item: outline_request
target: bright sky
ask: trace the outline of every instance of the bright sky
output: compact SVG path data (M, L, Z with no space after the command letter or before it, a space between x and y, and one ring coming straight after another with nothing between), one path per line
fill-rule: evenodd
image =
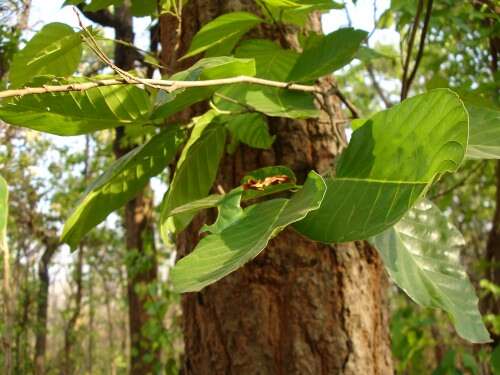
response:
M30 21L31 31L34 32L40 29L46 24L53 22L62 22L77 28L78 24L77 18L71 7L61 7L65 0L33 0ZM347 8L353 27L372 32L374 25L374 7L373 0L358 0L356 6L349 2ZM65 246L57 255L51 273L55 280L55 286L58 291L65 287L69 272L69 267L73 262L74 254L70 253L69 248ZM334 10L323 16L323 27L325 33L329 33L339 28L349 26L346 10ZM149 42L149 34L147 30L150 18L135 18L134 25L136 36L136 43L140 48L147 49ZM393 30L376 30L370 39L371 46L378 42L399 44L399 35ZM63 142L69 146L78 149L83 148L84 142L83 136L71 137L62 137L52 136L56 142ZM378 18L390 5L390 0L376 0ZM153 183L156 199L161 199L165 189L160 183ZM113 33L111 29L107 29L104 34L108 37L113 38Z

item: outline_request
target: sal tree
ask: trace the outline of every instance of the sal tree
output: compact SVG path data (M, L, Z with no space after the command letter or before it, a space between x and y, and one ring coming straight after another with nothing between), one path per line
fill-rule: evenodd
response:
M478 142L492 142L491 138L474 137L474 149L468 148L469 134L499 130L498 115L487 122L470 115L458 95L447 89L437 89L405 100L399 104L357 122L358 127L347 144L341 102L348 103L331 74L351 63L367 37L367 32L346 27L322 36L320 13L343 5L324 0L194 1L159 1L69 2L96 16L125 10L137 16L150 15L158 22L161 47L159 62L164 79L149 79L138 72L127 72L103 55L91 31L56 23L44 26L15 57L10 72L10 89L1 93L0 118L9 124L63 136L83 134L119 127L141 139L141 144L119 158L89 186L67 221L60 239L74 248L92 229L143 191L153 176L170 175L169 187L159 208L158 227L164 242L177 248L181 256L169 275L173 288L184 295L182 301L186 350L185 374L239 373L244 374L361 374L390 373L392 368L388 335L385 268L392 279L418 304L447 311L459 336L476 344L490 341L481 319L474 290L458 260L463 238L442 212L424 198L430 186L444 174L456 172L465 157L477 155ZM81 58L82 43L86 43L114 70L113 76L84 78L72 76ZM141 374L152 358L137 357L131 373Z

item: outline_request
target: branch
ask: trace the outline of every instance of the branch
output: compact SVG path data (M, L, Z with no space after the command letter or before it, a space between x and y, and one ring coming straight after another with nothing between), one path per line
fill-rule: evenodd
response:
M483 162L479 163L477 167L470 170L469 173L456 183L444 191L438 192L434 195L430 197L429 198L429 199L434 200L441 197L446 195L452 192L456 189L462 186L472 177L478 172L482 173L487 165L488 164L483 161Z
M375 76L375 74L373 70L373 66L369 63L366 64L367 71L371 79L376 92L384 103L384 104L386 108L390 108L393 104L386 96L378 82Z
M402 81L401 96L401 100L405 99L407 92L406 88L407 78L409 70L409 66L412 53L413 47L418 26L420 19L421 14L423 7L423 0L419 0L415 17L410 33L410 38L408 44L408 48L405 61L404 63Z
M100 10L95 12L85 11L85 5L86 4L82 3L78 5L78 9L84 14L86 18L104 27L113 27L111 28L119 27L119 23L114 16L109 10L105 9Z
M432 11L433 0L428 0L424 22L420 38L419 48L417 54L414 66L405 86L406 91L404 96L406 97L408 93L417 71L422 58L425 46L425 41L429 25L431 15Z
M19 89L0 91L0 99L12 97L39 94L64 92L83 91L98 87L122 85L138 85L143 84L152 85L168 92L172 92L178 90L187 88L216 86L243 83L291 90L296 91L324 93L318 86L303 85L292 83L268 80L254 77L240 76L227 78L211 80L195 81L180 81L153 79L141 79L141 82L130 82L128 79L122 78L95 80L91 82L66 84L62 85L46 85L39 87L27 87ZM337 90L335 93L339 95Z
M357 108L340 90L335 84L329 91L329 92L334 94L335 95L344 103L351 113L353 119L354 118L360 118L362 117L360 112Z

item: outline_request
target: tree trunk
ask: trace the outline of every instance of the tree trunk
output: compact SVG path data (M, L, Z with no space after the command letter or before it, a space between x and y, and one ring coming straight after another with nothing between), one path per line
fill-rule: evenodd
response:
M392 374L392 368L385 299L386 279L382 264L375 250L363 242L349 243L333 246L312 242L288 228L272 241L264 252L246 266L199 293L185 294L182 299L184 318L185 352L184 374L382 374ZM341 116L336 97L331 97L322 105L329 110L322 113L319 120L295 121L280 119L269 119L271 130L277 137L272 149L261 151L241 146L235 154L226 156L221 165L217 183L222 185L226 191L237 185L245 172L273 164L281 164L292 168L300 179L311 169L324 173L341 150L333 127ZM163 16L161 20L162 63L174 71L182 69L194 61L177 63L176 59L185 53L192 37L201 26L222 13L237 10L256 11L255 2L240 0L224 2L213 0L190 0L183 11L180 45L176 45L177 21L171 16ZM178 237L177 245L181 256L193 249L199 239L197 232L208 215L199 215L187 231ZM282 43L297 47L296 36L287 30L284 37L273 26L264 25L259 33L273 36ZM311 16L310 28L320 31L319 15ZM323 79L321 85L331 85L331 80ZM193 116L193 111L187 111L181 117Z
M41 375L45 374L45 368L47 333L47 326L48 306L50 282L49 273L49 267L53 256L57 248L56 241L49 244L47 240L46 248L39 263L38 275L39 279L39 288L37 296L36 334L35 335L35 356L34 360L35 364L35 375Z
M154 346L154 338L147 334L145 327L152 317L147 311L147 304L151 302L151 298L146 291L148 286L156 282L157 277L155 253L152 239L152 202L149 189L147 188L126 204L124 222L126 234L126 245L131 261L127 262L127 290L129 309L130 358L130 375L140 375L153 373L158 364L160 354L158 346ZM93 12L85 11L82 3L79 7L89 19L103 26L113 27L115 31L115 39L133 44L134 40L133 19L127 1L123 6L115 6L114 14L104 10ZM114 54L114 64L125 70L130 70L134 68L134 61L141 58L136 50L120 43L115 43ZM116 159L128 153L135 145L125 145L125 131L123 127L118 127L116 133L113 148ZM138 263L145 267L137 267Z
M127 289L129 309L130 354L130 375L152 374L158 365L160 354L158 347L154 345L154 338L147 334L145 327L151 318L147 310L147 305L152 302L147 287L157 281L157 268L154 247L152 222L153 204L150 192L147 188L126 204L125 211L126 247L129 253L129 260L127 264ZM125 5L116 8L115 17L119 20L118 25L115 29L116 39L132 43L134 42L132 18L129 7ZM136 51L121 44L116 43L115 48L115 64L125 70L129 70L133 68L136 55ZM123 128L117 128L114 146L115 155L118 159L134 147L123 145L125 135Z
M64 358L63 373L66 375L70 375L74 373L75 366L74 363L73 347L76 339L75 328L78 319L80 315L83 292L83 270L84 246L80 245L75 272L75 277L74 281L76 285L75 304L65 329L64 336ZM71 302L69 304L71 307Z
M496 207L492 222L492 227L488 238L486 252L486 260L488 263L488 267L486 271L486 278L496 285L500 285L500 162L497 162L496 171ZM483 313L500 314L500 307L496 296L489 294L482 302ZM494 342L493 347L500 344L500 337L491 331L492 338Z

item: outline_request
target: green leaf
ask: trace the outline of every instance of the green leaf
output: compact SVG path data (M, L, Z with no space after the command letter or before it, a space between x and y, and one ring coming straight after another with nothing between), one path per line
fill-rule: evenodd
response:
M205 114L193 119L194 127L187 144L184 148L178 161L172 181L162 203L160 216L162 238L168 243L169 233L182 231L189 223L194 215L190 213L183 213L169 219L172 209L204 197L208 194L215 180L220 160L224 151L226 135L226 131L224 127L212 122L215 115L212 110Z
M264 3L273 7L282 8L296 8L301 6L301 4L290 0L260 0Z
M490 341L489 335L482 321L477 305L478 301L472 285L459 261L460 257L460 247L466 244L461 234L436 207L429 201L423 201L412 209L393 227L371 238L370 242L377 248L392 279L416 302L424 306L443 309L451 315L453 323L459 335L465 339L475 343L482 343Z
M243 191L242 200L245 201L266 196L271 194L299 188L296 184L296 178L293 172L288 167L282 166L273 166L271 167L264 167L251 172L243 177L241 183L244 184L251 180L262 180L268 177L281 175L285 175L289 177L289 182L280 184L267 186L262 190L255 190L251 189ZM214 194L185 204L172 209L167 216L173 216L186 213L187 214L191 214L192 217L201 210L219 206L226 199L235 194L241 195L241 187L239 186L224 195Z
M242 35L255 26L264 20L250 13L244 12L233 12L224 14L203 26L194 37L189 50L182 58L183 59L217 47L225 46L225 50L218 51L229 53Z
M134 149L116 161L97 179L88 187L79 203L65 224L61 240L74 248L87 233L106 218L109 214L124 205L143 189L152 177L158 175L173 159L179 146L184 140L184 134L178 127L169 127L152 138L146 143Z
M232 135L236 140L255 148L267 149L271 147L272 143L274 142L275 136L271 136L269 133L268 125L265 117L258 113L244 113L246 114L231 115L226 123L226 126Z
M299 57L288 78L289 81L311 81L323 76L328 75L341 68L351 62L367 35L366 31L349 28L343 28L332 33L322 38L321 41L309 49L306 49Z
M131 85L117 86L98 87L83 91L29 95L14 98L0 105L0 119L10 124L58 135L67 136L89 133L100 130L130 125L140 126L148 123L151 103L146 91ZM73 78L70 82L60 79L50 79L50 77L37 77L33 83L35 87L45 84L59 85L74 82L83 82L86 80Z
M102 9L108 8L109 6L122 4L123 0L92 0L89 4L85 6L85 10L91 12L95 12Z
M491 367L494 375L500 375L500 344L495 347L491 354Z
M252 40L247 40L242 42L235 52L235 56L242 58L251 58L255 59L256 69L256 76L262 78L280 81L285 81L290 73L298 58L299 54L295 51L282 49L278 44L269 40L261 39L254 39Z
M263 13L267 15L269 10L272 16L271 20L278 20L279 22L293 24L303 27L306 23L311 12L316 11L321 12L325 12L332 9L342 9L344 5L331 0L307 0L293 1L301 6L296 7L288 6L290 7L279 6L278 4L283 2L280 0L270 0L266 2L268 7L263 9ZM270 3L276 3L277 6L274 6Z
M218 216L214 224L210 225L204 225L201 230L201 232L209 232L215 234L219 234L226 228L231 225L240 218L243 214L243 210L240 206L243 190L241 187L231 191L231 192L227 194L217 203L218 211Z
M325 192L325 186L321 177L314 172L310 172L309 176L303 188L290 199L275 199L252 205L246 208L238 219L219 233L209 235L201 240L193 252L179 261L171 271L171 278L175 291L180 292L197 291L231 273L255 257L266 247L269 240L290 224L304 217L309 212L318 208Z
M365 124L354 132L349 145L339 160L336 172L336 177L327 179L327 193L320 209L314 212L295 226L299 231L312 239L323 242L341 242L365 239L383 231L398 221L413 205L439 175L456 170L464 157L468 134L468 118L464 106L456 94L447 89L439 89L413 97L385 111L380 112L369 118Z
M205 58L200 60L186 70L173 75L170 79L179 81L188 80L208 80L232 77L243 75L250 76L254 76L256 72L255 63L253 59L243 59L223 56L221 57ZM166 118L184 109L197 102L205 100L211 97L214 92L218 87L214 86L213 87L191 88L190 89L178 90L170 94L163 91L158 92L158 104L153 113L152 118L155 119Z
M271 117L302 118L311 118L319 116L319 112L315 106L312 95L308 93L275 88L263 87L258 87L248 84L240 84L223 87L215 92L213 102L219 109L238 112L242 110L249 109L265 114Z
M155 14L157 9L157 1L155 0L132 0L131 9L133 16L137 17L141 17L150 16Z
M0 175L0 248L2 249L7 246L7 241L6 234L7 230L8 212L8 188L7 183L4 178Z
M467 157L474 159L500 159L500 108L494 104L488 105L488 103L479 103L466 100L465 104L469 114L470 122L470 127L469 144L467 150Z
M82 41L79 33L74 32L70 26L62 23L50 23L45 26L27 43L25 47L14 55L9 75L10 82L13 88L19 87L32 80L35 76L42 75L54 75L63 77L70 76L78 67L82 54Z

